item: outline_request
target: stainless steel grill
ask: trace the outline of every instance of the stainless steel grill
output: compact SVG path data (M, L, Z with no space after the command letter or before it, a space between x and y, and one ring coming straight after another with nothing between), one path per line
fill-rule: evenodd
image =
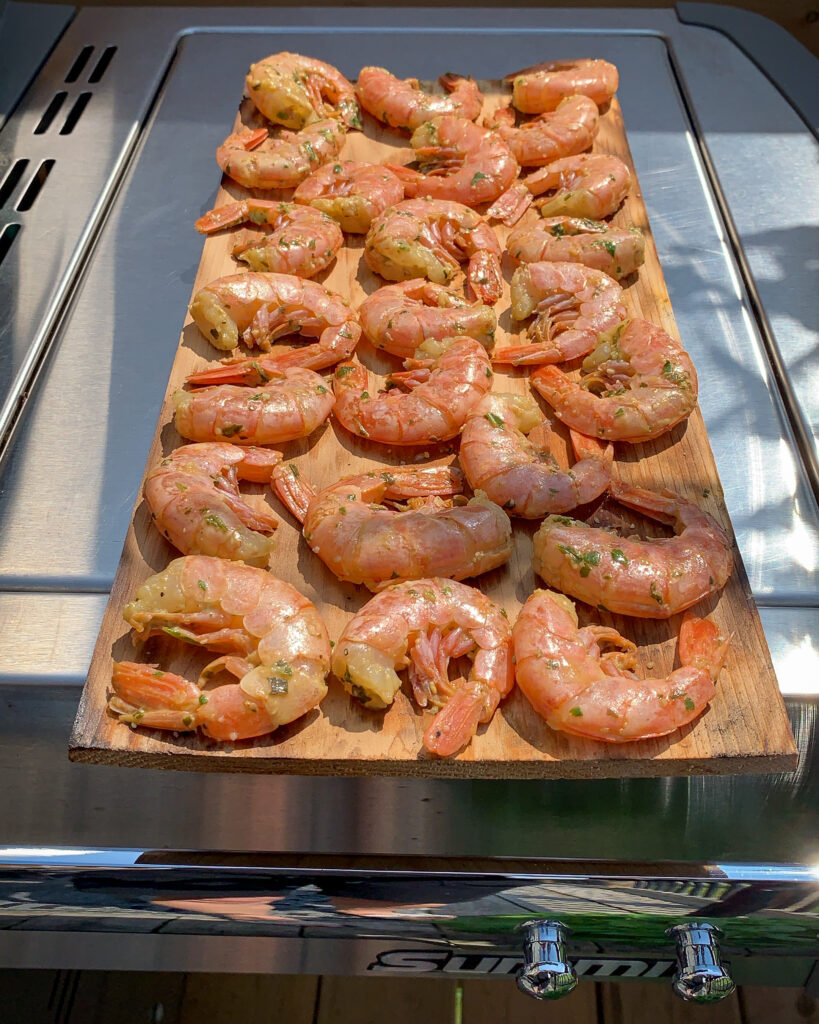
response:
M816 960L817 762L814 750L819 625L815 325L816 198L811 96L781 70L807 60L797 46L739 12L683 3L675 11L492 11L276 10L222 9L83 10L8 4L0 30L0 52L15 82L0 90L0 436L0 664L3 857L0 867L0 954L7 965L348 972L369 970L508 975L520 966L526 921L559 922L553 930L526 932L528 947L553 958L534 973L537 986L571 961L578 975L663 978L675 971L675 924L719 923L732 977L804 985ZM212 153L234 116L245 68L253 58L283 48L316 54L352 76L375 57L399 74L430 78L450 66L492 77L551 55L593 53L618 63L625 123L681 333L703 380L702 406L733 521L800 748L800 768L788 776L527 783L249 777L150 772L71 765L65 760L68 732L132 508L201 248L191 222L209 206L219 180ZM676 939L697 972L709 932L696 929ZM39 60L14 42L39 40Z

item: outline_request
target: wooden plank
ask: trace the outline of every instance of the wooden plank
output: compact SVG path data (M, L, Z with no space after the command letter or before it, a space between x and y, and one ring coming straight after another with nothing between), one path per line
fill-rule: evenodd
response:
M454 1016L456 981L448 979L431 979L392 977L322 977L315 1024L342 1024L346 1021L357 1024L416 1024L453 1024Z
M321 978L308 975L241 975L219 974L186 974L184 992L178 1015L172 1019L175 1024L235 1024L238 1020L245 1024L268 1024L272 1021L280 1021L289 1024L313 1024Z
M743 986L737 989L743 1024L797 1024L819 1024L819 1002L803 989L777 987Z
M600 1024L687 1024L699 1021L705 1015L709 1024L743 1024L737 995L733 994L720 1002L703 1007L687 1003L674 995L669 984L629 982L625 983L598 983L602 1013ZM772 1016L769 1022L786 1021L785 1017Z
M516 1024L541 1024L546 1020L551 1024L604 1024L598 1018L595 984L583 981L569 996L547 1005L520 992L513 979L470 979L463 981L463 1008L462 1017L464 1024L499 1024L504 1021Z
M176 554L151 526L145 504L140 498L134 514L70 743L70 757L83 761L199 770L480 777L597 777L789 770L796 766L796 751L745 571L734 545L735 571L723 591L697 607L735 638L711 706L697 721L669 737L624 745L597 743L550 730L516 690L460 756L444 760L424 755L421 740L427 720L402 691L387 713L365 711L333 680L322 706L295 723L257 741L217 745L193 734L175 735L119 725L105 708L113 658L133 657L120 612L141 581L166 565ZM655 489L670 487L710 511L730 534L730 523L701 414L697 409L688 421L654 442L635 446L618 445L615 473L627 482ZM456 442L424 452L396 451L350 436L332 420L306 440L282 446L311 482L324 487L344 474L417 460L429 464L451 463L456 457ZM370 594L362 588L340 583L308 549L293 521L285 517L277 533L275 572L317 603L333 639ZM612 221L619 225L637 224L646 237L646 265L624 285L627 311L661 325L674 336L677 331L636 174L633 191ZM537 583L531 565L532 536L538 524L514 522L515 549L510 563L474 582L504 607L512 620ZM185 326L148 463L150 467L182 441L173 429L170 396L191 372L213 361L216 354L189 321ZM681 616L664 622L632 619L597 612L593 615L638 642L642 663L658 676L673 668ZM320 279L356 304L383 283L362 263L363 238L350 235L334 266ZM364 132L349 134L342 157L373 161L399 157L406 141L367 118ZM231 234L207 238L193 291L219 276L238 271L230 256ZM142 657L195 678L205 660L171 642L152 641ZM602 120L595 151L615 153L632 165L620 108L615 98ZM506 290L499 304L498 346L513 342L507 285L514 267L505 265ZM370 369L385 374L396 363L362 341L357 354ZM495 390L528 391L528 372L513 370L496 374ZM227 180L217 196L217 205L248 194ZM489 105L501 102L501 84L483 82ZM580 606L581 622L593 621L591 612ZM504 242L509 230L499 226L497 233Z

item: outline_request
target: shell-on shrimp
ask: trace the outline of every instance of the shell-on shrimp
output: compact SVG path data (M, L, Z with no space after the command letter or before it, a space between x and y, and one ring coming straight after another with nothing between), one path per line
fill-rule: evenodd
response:
M211 210L196 221L195 227L200 233L209 234L227 227L249 222L258 226L269 226L272 230L261 239L237 242L232 251L234 257L248 264L252 270L290 274L308 279L319 273L332 263L344 242L342 231L334 219L312 207L268 200L248 199Z
M574 430L592 437L636 443L659 437L691 414L697 403L698 383L696 371L690 358L678 342L659 327L638 318L623 322L599 337L595 348L582 364L584 375L578 383L555 367L544 366L532 375L532 385L549 404L561 420Z
M667 735L699 716L715 694L715 683L727 653L729 638L721 636L714 623L687 613L683 621L679 641L680 667L665 678L640 679L635 673L635 645L612 628L600 626L579 627L574 603L562 594L538 590L526 601L513 628L517 683L537 713L553 728L592 739L610 742L627 742ZM612 646L620 650L601 653L601 645Z
M572 440L579 461L569 469L562 469L553 454L552 431L532 396L492 393L483 398L470 412L463 430L459 453L460 463L473 490L483 492L511 515L526 518L540 518L548 514L565 512L596 498L609 487L613 448L573 433Z
M226 175L246 188L281 189L295 187L317 168L338 156L346 139L345 127L336 119L327 119L308 125L297 134L283 129L273 135L266 128L246 129L231 134L216 151L217 163Z
M460 262L468 260L467 278L474 292L481 301L491 305L498 301L502 290L502 277L500 265L501 249L497 237L489 226L475 211L460 203L424 198L404 201L389 209L372 223L365 240L365 259L371 270L390 281L405 281L422 276L438 284L447 284L455 276Z
M498 317L490 306L480 303L470 304L463 296L424 279L415 279L405 282L382 287L371 294L360 306L358 312L363 332L374 346L402 358L412 358L417 348L427 339L440 340L450 337L467 336L476 340L489 350L493 346Z
M275 530L278 524L272 513L260 511L248 504L239 492L238 479L268 484L273 470L282 457L280 452L254 447L240 448L228 443L205 443L184 446L173 451L150 471L143 490L154 525L165 538L184 554L200 554L240 560L264 568L274 547L273 538L264 535Z
M578 357L592 351L600 333L608 330L621 322L625 315L625 309L621 302L622 290L618 283L604 273L576 263L562 262L540 262L519 266L513 274L511 285L511 311L514 319L523 320L535 313L536 318L527 332L533 343L498 349L493 358L496 363L535 364L560 362Z
M520 165L530 167L540 167L562 158L580 154L591 146L597 133L599 116L596 103L586 96L574 95L563 99L554 111L544 113L532 121L515 127L514 110L510 107L500 108L494 113L491 125L505 141Z
M543 217L563 215L576 217L602 219L614 213L628 194L631 184L630 172L625 163L616 156L605 154L582 154L555 160L522 180L533 196L542 197L534 201Z
M129 662L114 663L109 709L128 725L187 732L200 728L211 740L232 741L262 736L296 719L319 704L327 692L325 680L330 664L330 647L326 628L313 604L291 586L259 568L207 556L191 555L174 560L166 569L144 581L123 615L134 631L134 642L143 642L152 637L167 635L202 648L226 652L204 669L196 683L152 665ZM224 670L240 681L206 690L202 687Z
M401 181L409 198L425 196L437 199L456 201L471 206L492 202L509 188L518 175L519 167L509 147L499 134L460 117L446 116L426 121L416 128L410 140L420 167L416 170L406 166L388 164Z
M604 60L587 58L575 60L560 60L532 66L506 76L504 80L511 83L513 88L513 105L523 113L535 114L556 109L564 98L575 95L588 96L600 107L608 102L617 90L619 77L616 66Z
M352 84L333 66L319 60L288 52L280 52L251 65L246 78L246 91L256 108L270 121L298 130L317 121L336 116L349 128L361 128L361 119Z
M552 217L522 226L511 233L507 241L507 251L514 260L530 263L545 261L558 262L576 262L603 272L618 280L627 276L643 265L645 258L645 239L638 228L617 228L603 222L580 218Z
M247 345L269 351L273 342L285 336L296 334L319 338L317 342L286 353L279 353L263 361L242 359L191 376L190 382L198 384L235 382L264 383L266 371L299 366L315 370L324 368L350 356L360 338L361 330L355 313L344 299L316 283L291 275L251 272L217 279L198 291L190 305L190 314L202 334L218 349L230 351L237 346L240 338Z
M361 104L370 114L391 127L412 130L432 118L447 115L453 115L475 121L481 113L483 97L473 79L450 74L440 76L439 82L447 92L447 96L432 95L421 90L417 79L400 80L381 67L366 67L360 70L355 92Z
M267 374L269 382L258 387L245 387L223 384L191 391L178 390L172 395L175 412L174 423L179 435L194 441L225 441L237 445L258 445L277 444L308 436L327 419L335 401L334 396L322 377L309 369L294 367Z
M714 519L691 502L666 490L661 494L612 481L610 492L616 500L656 520L672 525L677 533L675 537L646 540L621 537L605 529L590 527L583 523L560 516L548 517L534 537L534 570L552 587L594 606L602 606L610 612L646 618L664 619L683 611L724 586L732 570L731 541Z
M509 693L514 684L510 626L501 609L477 589L445 579L429 578L395 585L375 596L348 622L333 652L332 669L348 691L368 708L381 709L391 704L402 683L396 671L407 668L416 703L425 708L431 706L437 713L424 734L425 750L445 757L454 754L472 739L480 723L490 721L501 699ZM465 656L472 660L468 678L448 679L449 659Z
M329 162L314 172L299 185L293 196L295 203L306 204L333 218L345 232L365 234L373 219L404 198L404 188L396 175L387 166L351 161Z
M511 526L508 516L497 505L480 495L465 504L447 507L435 496L459 494L463 490L460 475L448 467L404 468L347 477L317 493L298 474L297 467L282 463L273 473L274 488L292 513L302 522L305 541L339 579L378 590L391 583L434 575L457 579L479 575L507 562L512 553ZM413 502L415 507L400 511L389 510L380 502L417 498L427 499Z
M405 361L405 372L391 374L387 382L409 388L405 392L397 385L379 393L374 390L367 370L358 363L344 363L337 367L334 374L335 416L347 431L373 441L398 446L436 443L457 436L470 410L492 387L492 374L489 358L484 347L471 337L424 341L412 359Z

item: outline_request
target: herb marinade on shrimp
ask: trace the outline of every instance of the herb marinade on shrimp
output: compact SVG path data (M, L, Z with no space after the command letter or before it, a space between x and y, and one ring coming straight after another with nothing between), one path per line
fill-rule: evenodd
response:
M124 724L178 731L197 730L217 742L263 736L320 704L330 668L352 698L372 712L392 705L405 669L416 704L434 713L422 739L427 754L449 758L465 748L518 681L531 706L552 728L612 743L668 734L697 717L712 698L730 640L711 622L687 613L679 637L680 667L665 678L638 679L634 643L609 626L580 625L572 597L603 611L666 620L724 587L732 569L731 540L711 516L677 493L630 487L617 478L617 446L655 439L685 419L697 403L697 374L684 348L658 326L633 316L626 286L646 259L641 231L611 223L633 184L628 166L614 154L590 150L619 80L615 66L598 59L553 61L510 74L508 100L493 110L469 76L441 75L442 96L378 67L361 68L356 85L326 62L283 51L252 64L245 83L256 121L231 133L216 153L223 174L249 190L294 190L265 199L257 194L209 210L195 224L206 235L247 225L256 232L233 239L232 254L247 270L212 281L195 294L189 312L205 339L233 356L195 371L173 396L176 430L188 441L151 468L143 489L156 529L183 554L143 584L124 613L138 643L160 634L222 653L195 681L136 661L115 664L109 708ZM307 553L342 582L378 592L346 623L333 652L319 612L305 596L269 573L279 522L260 500L242 496L239 479L269 486L302 526ZM385 467L371 454L370 468L313 488L309 455L297 465L275 447L316 432L331 414L354 441L408 450L407 465ZM511 517L543 521L534 536L534 569L553 589L530 595L514 626L489 596L461 581L503 568L513 555ZM646 540L618 535L565 515L606 495L676 529L672 539ZM363 264L384 280L356 308L319 282L350 243L345 235L363 235ZM414 155L417 169L398 161L363 162L344 155L347 139L364 126L358 103ZM527 382L569 429L576 462L563 469L554 429L532 393L511 394L496 385L491 363L535 371ZM510 313L517 327L530 318L527 343L494 347L503 282L501 243L490 221L511 225L504 259L513 263ZM406 361L379 385L353 355L362 333L372 346ZM412 454L443 442L457 447L460 466L414 466ZM272 343L296 334L310 343L281 352ZM452 679L449 662L466 657L472 668ZM471 297L457 286L462 263ZM239 681L211 686L221 672ZM238 353L240 343L263 354Z

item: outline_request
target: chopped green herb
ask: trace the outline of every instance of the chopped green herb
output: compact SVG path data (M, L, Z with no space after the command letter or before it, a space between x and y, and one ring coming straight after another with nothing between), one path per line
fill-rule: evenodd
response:
M485 413L485 417L494 427L499 428L504 426L504 422L503 418L492 412Z
M650 595L659 605L663 605L663 598L661 594L657 588L653 580L650 586Z
M618 548L611 550L611 557L613 561L619 564L626 565L628 564L628 559L622 550Z
M477 170L473 176L470 184L473 186L479 181L487 178L487 175Z
M175 627L161 627L163 632L172 637L195 645L199 645L199 641L194 637L186 633Z
M272 676L268 678L271 694L287 694L289 690L289 683L287 679L281 676Z
M583 715L582 709L578 706L570 708L570 714L575 717L582 717Z
M199 579L198 584L199 588L205 591L208 589L208 585L206 581Z
M219 432L221 436L228 437L234 436L243 429L241 424L229 424L222 428Z
M336 370L336 377L339 378L343 377L354 371L355 367L353 366L343 366Z
M695 709L695 703L690 697L686 696L684 702L685 709L690 712Z
M205 522L210 525L224 532L228 532L228 527L222 518L213 513L210 513L205 516Z

